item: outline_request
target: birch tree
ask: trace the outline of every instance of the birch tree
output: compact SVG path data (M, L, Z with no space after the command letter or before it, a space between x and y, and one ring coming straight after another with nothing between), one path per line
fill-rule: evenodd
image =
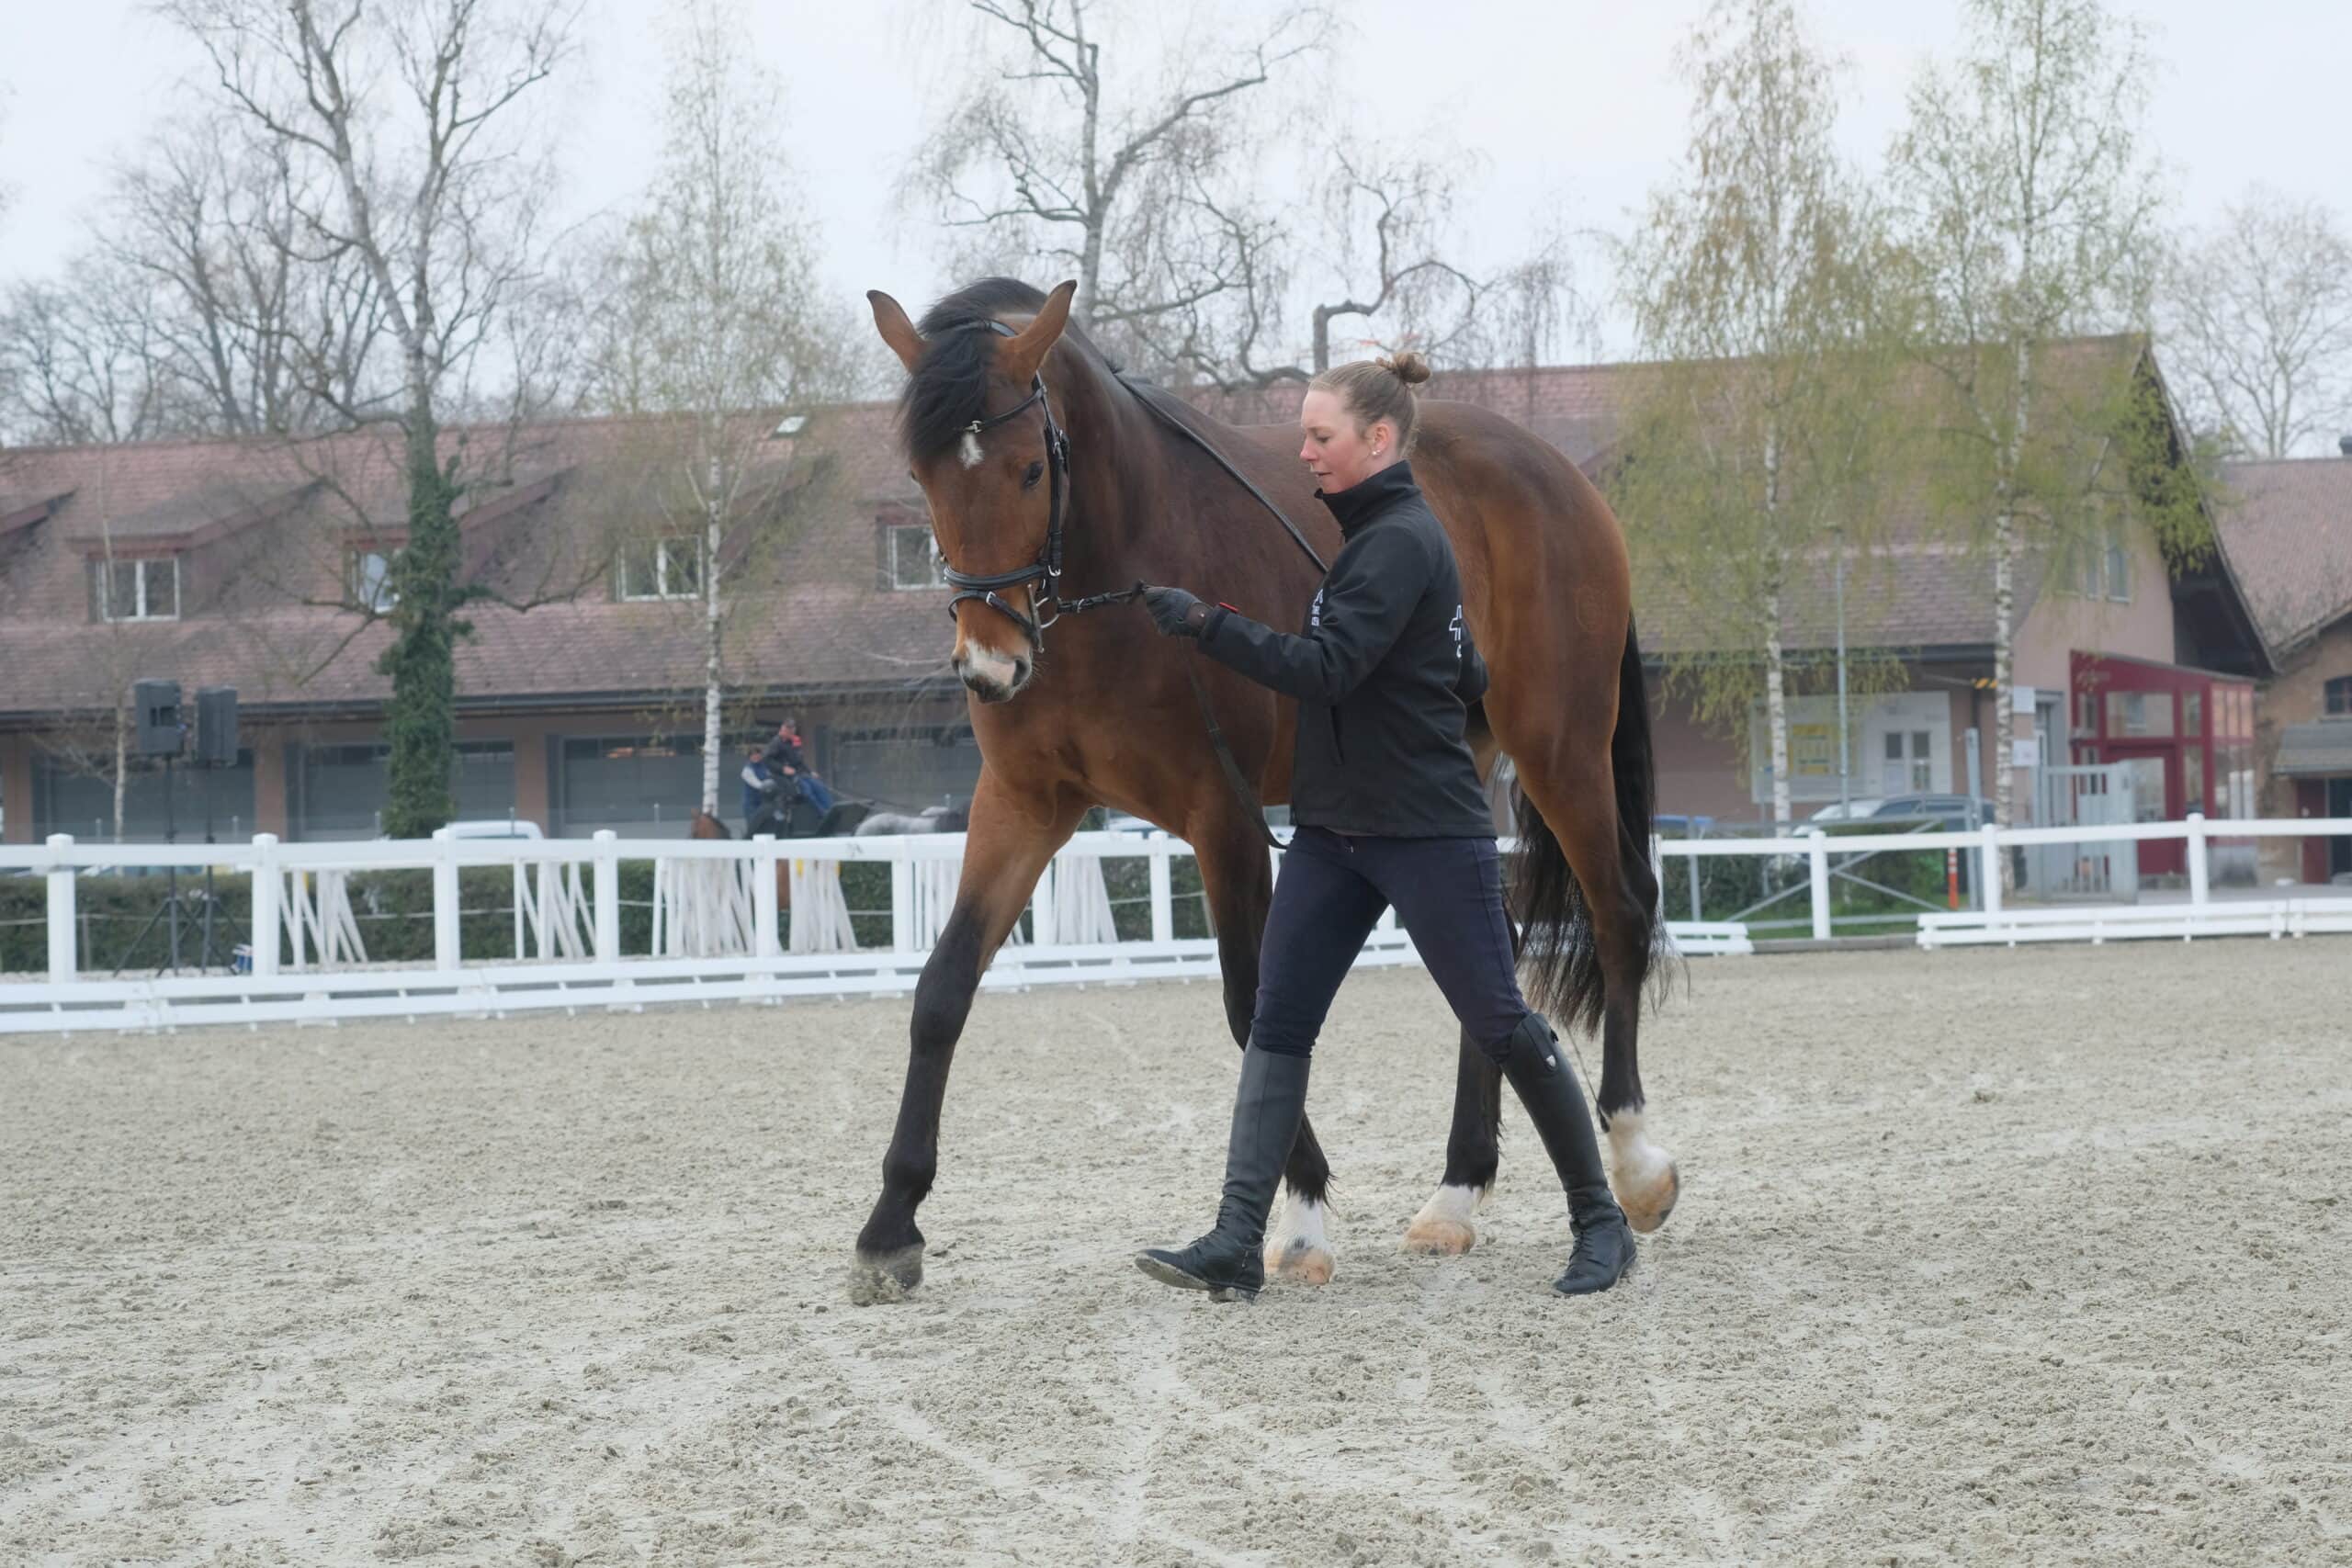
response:
M2195 425L2235 452L2275 459L2316 446L2327 452L2352 423L2352 243L2338 214L2320 203L2297 200L2257 184L2211 227L2188 236L2167 269L2163 312L2165 358Z
M2013 671L2018 581L2030 560L2064 571L2117 523L2119 487L2162 481L2134 458L2165 459L2132 435L2154 436L2138 384L2094 374L2054 349L2068 336L2136 330L2145 323L2159 247L2160 186L2139 141L2152 70L2140 29L2096 0L1967 0L1967 49L1955 67L1925 70L1909 93L1908 123L1890 150L1889 175L1917 284L1913 355L1935 382L1938 499L1990 560L1994 632L1996 821L2009 824L2014 810ZM2169 549L2197 548L2202 512L2192 503L2135 509Z
M1744 724L1759 680L1766 717L1773 821L1785 830L1792 816L1789 722L1792 595L1807 593L1835 564L1829 552L1870 544L1879 510L1868 503L1868 482L1881 462L1888 368L1873 332L1869 286L1878 254L1867 197L1833 151L1836 102L1832 64L1812 45L1793 0L1720 0L1694 32L1681 57L1695 96L1682 179L1657 194L1624 256L1626 289L1645 356L1657 361L1623 446L1627 457L1611 484L1642 568L1708 633L1672 671L1705 716Z
M526 289L543 261L537 222L549 180L528 119L528 106L566 53L577 11L572 0L417 0L393 6L347 0L169 0L163 9L205 50L220 102L296 171L299 226L310 253L345 255L366 273L395 352L394 390L387 405L340 406L334 412L353 425L388 419L397 431L407 503L406 540L391 563L393 640L378 666L393 683L385 722L390 754L386 831L396 837L420 836L448 819L455 721L454 645L469 632L462 610L483 592L460 581L460 545L453 511L469 476L441 447L442 423L485 345L496 343L505 309Z
M703 809L718 812L728 675L726 651L735 584L758 576L783 545L817 475L805 458L795 468L792 412L844 394L854 373L846 317L824 305L813 262L814 239L780 151L783 94L775 75L756 64L741 10L729 0L677 0L666 17L669 32L662 161L652 190L612 257L613 288L598 348L593 398L604 406L648 417L642 519L620 570L654 578L654 591L691 607L698 621L702 650ZM695 541L690 560L671 558L687 538Z

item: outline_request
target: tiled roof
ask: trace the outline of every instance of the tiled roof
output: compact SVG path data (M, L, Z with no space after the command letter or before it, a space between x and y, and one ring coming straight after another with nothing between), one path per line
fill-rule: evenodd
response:
M2225 466L2218 523L2223 545L2245 591L2251 607L2274 648L2286 650L2352 610L2352 458L2339 457L2233 463Z

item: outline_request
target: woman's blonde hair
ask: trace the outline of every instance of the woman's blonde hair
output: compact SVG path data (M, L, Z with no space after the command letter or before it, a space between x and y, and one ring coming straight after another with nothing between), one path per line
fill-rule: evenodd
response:
M1338 395L1353 418L1359 434L1384 420L1391 423L1397 433L1397 457L1408 456L1413 442L1418 400L1412 388L1430 379L1432 371L1427 360L1419 353L1407 351L1371 361L1353 362L1315 374L1308 385Z

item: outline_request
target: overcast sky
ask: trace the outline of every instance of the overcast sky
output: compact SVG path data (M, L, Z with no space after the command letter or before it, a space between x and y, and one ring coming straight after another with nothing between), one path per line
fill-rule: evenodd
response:
M1651 187L1668 177L1682 141L1686 95L1672 72L1672 50L1704 7L1698 0L1341 0L1351 27L1338 53L1337 80L1403 127L1436 123L1491 161L1469 204L1482 238L1508 242L1532 211L1560 210L1577 226L1618 230ZM933 236L898 215L889 192L955 60L955 0L759 0L752 7L762 54L784 76L791 103L786 136L823 231L826 278L846 297L879 286L915 304L944 287ZM2352 3L2342 0L2140 0L2163 65L2147 129L2171 172L2182 216L2202 220L2258 178L2292 194L2352 207L2352 136L2346 131L2352 68ZM0 227L0 281L55 271L73 252L109 159L127 154L197 62L189 46L138 0L0 0L1 184L13 197ZM660 0L589 0L582 54L555 110L563 128L565 200L577 215L627 204L650 168L659 59L652 25ZM1856 156L1874 161L1901 117L1905 85L1921 58L1951 51L1957 28L1954 0L1812 0L1816 36L1852 62L1843 136Z

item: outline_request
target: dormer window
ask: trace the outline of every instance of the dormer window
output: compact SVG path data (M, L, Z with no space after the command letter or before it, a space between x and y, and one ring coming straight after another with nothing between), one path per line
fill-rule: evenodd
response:
M617 570L617 591L619 598L635 601L693 598L703 592L702 541L698 536L682 535L648 542L624 550Z
M884 531L885 579L893 590L930 589L946 585L944 564L939 559L932 529L927 523L887 525Z
M352 553L349 583L351 603L373 614L388 613L396 605L398 599L391 574L391 553L388 548L356 550Z
M176 556L125 559L101 558L92 561L93 600L99 619L110 622L175 620L179 615L179 578Z

